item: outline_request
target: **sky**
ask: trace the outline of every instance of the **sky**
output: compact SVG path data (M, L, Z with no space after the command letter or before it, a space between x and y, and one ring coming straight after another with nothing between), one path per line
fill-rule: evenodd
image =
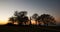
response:
M13 16L15 10L16 11L27 11L28 12L28 16L32 16L34 13L38 13L39 15L44 14L44 13L49 14L53 16L54 16L57 21L58 24L60 21L60 0L0 0L0 20L3 20L1 21L0 22L0 23L7 23L9 18L9 17ZM5 21L6 22L4 22L4 21Z

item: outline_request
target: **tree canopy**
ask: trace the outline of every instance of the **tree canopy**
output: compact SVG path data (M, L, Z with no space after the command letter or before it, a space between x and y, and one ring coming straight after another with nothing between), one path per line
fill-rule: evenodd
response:
M54 17L49 14L43 14L39 16L37 13L34 13L30 18L32 17L32 20L33 18L36 22L40 22L45 23L43 24L48 26L49 24L53 24L52 25L56 24L56 21ZM29 17L27 15L27 11L19 11L21 12L15 11L14 16L9 18L9 21L13 22L11 23L18 22L19 25L22 25L23 23L27 24L25 23L29 21L31 22L31 19L29 19ZM30 24L31 24L32 23L30 23ZM39 24L40 26L40 23Z
M41 14L43 15L39 16L37 20L41 22L43 22L43 23L48 25L49 23L53 25L54 24L56 24L55 18L52 16L48 14Z

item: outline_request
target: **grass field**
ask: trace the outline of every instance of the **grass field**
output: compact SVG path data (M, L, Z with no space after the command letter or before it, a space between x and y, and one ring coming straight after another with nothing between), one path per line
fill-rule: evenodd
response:
M59 31L58 27L54 27L50 26L48 27L44 26L46 27L42 26L0 26L0 31L3 32L60 32L60 29Z

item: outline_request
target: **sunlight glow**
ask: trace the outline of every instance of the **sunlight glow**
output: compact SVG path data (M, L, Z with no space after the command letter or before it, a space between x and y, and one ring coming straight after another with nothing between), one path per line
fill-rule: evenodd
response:
M14 22L15 25L18 25L18 22Z
M4 20L0 20L0 25L3 25L8 23L8 21Z
M36 24L36 21L32 20L31 19L31 24Z
M8 19L1 17L0 18L0 25L3 25L8 23Z

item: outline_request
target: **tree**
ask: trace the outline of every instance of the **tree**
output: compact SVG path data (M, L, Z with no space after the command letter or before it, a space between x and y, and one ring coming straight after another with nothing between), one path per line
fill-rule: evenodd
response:
M14 21L14 17L10 17L9 20L11 23L14 23L15 19Z
M31 20L31 16L29 20L30 24L31 25L32 25L31 22L32 18Z
M40 16L36 13L32 15L32 20L35 20L37 25L37 18Z
M9 20L9 22L5 25L13 26L15 21L14 17L10 17Z
M43 25L47 25L47 27L49 23L52 24L56 24L55 18L52 16L48 14L41 14L43 15L39 16L37 20L41 22L41 21L45 24Z
M32 15L32 19L36 19L35 20L38 18L38 14L36 13Z
M28 20L29 22L29 20L27 16L27 11L23 11L19 12L16 11L14 14L14 16L18 17L16 19L21 26L24 21L25 25Z
M15 11L14 16L18 16L18 11Z

